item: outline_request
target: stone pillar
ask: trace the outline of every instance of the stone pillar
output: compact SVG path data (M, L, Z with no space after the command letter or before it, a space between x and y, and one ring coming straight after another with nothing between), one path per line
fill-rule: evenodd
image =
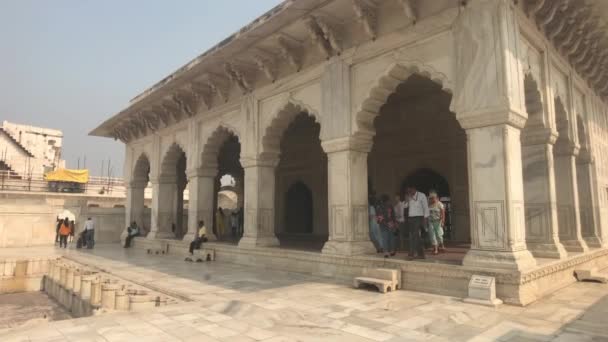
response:
M463 260L463 265L492 269L497 268L521 270L536 266L536 261L526 247L525 232L524 205L520 135L520 129L505 123L467 129L469 169L469 175L471 222L471 248Z
M188 231L183 240L186 241L192 241L197 233L199 220L203 220L207 228L207 238L210 240L215 240L212 230L213 224L214 206L214 184L217 173L217 168L210 168L206 169L198 169L188 171L189 206L188 211Z
M81 299L86 300L90 300L91 296L92 288L92 282L96 277L97 276L93 274L89 274L87 275L82 275L81 278L80 295Z
M96 306L100 306L101 302L101 280L100 278L96 276L91 281L91 288L90 301L91 305Z
M348 137L323 141L322 146L328 157L328 202L329 224L329 237L323 248L322 254L352 255L373 253L375 248L369 239L367 156L371 147L371 142Z
M597 201L594 195L595 193L593 185L593 161L591 156L587 150L581 150L577 158L576 163L578 186L579 202L581 226L581 233L584 240L589 247L599 248L603 246L599 225L596 219L595 211L598 210Z
M124 241L128 235L127 228L134 220L142 230L145 222L144 218L145 208L144 199L145 201L145 189L147 185L147 181L143 180L134 180L129 183L127 188L126 217L125 228L121 235L121 240Z
M112 310L116 308L116 292L120 289L120 285L116 282L104 282L101 286L101 306L107 309L111 309Z
M560 240L568 252L584 252L589 249L581 234L581 228L576 168L576 157L579 151L578 147L568 141L558 141L555 147L555 168L558 217Z
M522 134L522 155L526 234L528 248L534 256L544 258L564 258L568 256L564 247L559 241L554 169L553 146L557 137L555 133L543 128L531 130L524 130Z
M153 191L152 206L152 218L151 229L147 237L149 239L167 239L174 238L175 235L172 231L172 225L174 222L174 208L173 208L176 192L176 185L174 177L151 179Z
M264 159L251 159L245 158L241 159L241 163L244 169L245 190L244 215L244 233L239 243L239 247L251 248L262 246L278 246L279 242L275 235L274 223L275 175L275 169L278 163L278 158L273 157Z

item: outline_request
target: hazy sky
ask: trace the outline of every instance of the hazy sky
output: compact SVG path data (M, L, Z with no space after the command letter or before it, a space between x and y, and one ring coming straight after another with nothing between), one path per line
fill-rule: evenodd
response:
M85 155L88 168L95 174L100 174L101 161L111 159L114 175L122 176L123 145L108 138L89 137L88 133L103 121L126 107L130 99L276 5L281 0L132 0L0 0L0 120L59 129L64 133L63 157L71 168L76 168L79 156L82 164Z

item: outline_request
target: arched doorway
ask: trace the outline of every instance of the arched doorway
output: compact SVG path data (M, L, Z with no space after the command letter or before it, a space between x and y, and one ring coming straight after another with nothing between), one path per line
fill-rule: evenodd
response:
M150 165L149 159L145 154L141 154L137 160L133 169L130 184L130 199L129 208L130 210L125 227L129 225L131 222L135 221L142 231L141 234L145 236L150 230L151 226L151 220L150 213L146 211L145 200L145 191L149 183Z
M244 216L243 208L244 188L244 170L240 162L241 146L238 136L233 132L224 127L219 127L211 136L203 149L202 160L202 167L211 170L214 177L213 203L210 223L205 222L219 241L230 243L238 243L243 234ZM233 230L231 225L234 219L238 228Z
M313 196L311 191L303 182L297 182L290 186L286 194L286 199L285 220L287 233L294 234L313 234Z
M158 205L158 231L157 238L176 238L181 239L187 231L187 212L184 205L184 192L188 183L186 173L186 167L187 161L185 152L179 145L174 143L167 151L162 161L158 187L159 191L153 195L159 196Z
M418 190L427 194L430 189L436 189L445 200L449 198L451 231L450 239L466 243L470 241L470 229L468 185L467 148L466 134L449 108L452 95L443 90L441 85L423 76L411 73L403 82L399 84L380 109L372 127L375 132L372 149L368 157L368 172L370 187L377 195L387 194L392 200L396 194L403 195L405 185L409 183L417 185Z
M321 250L328 237L327 166L327 157L321 146L320 135L320 126L313 117L304 111L294 115L281 133L279 146L280 156L275 175L276 182L275 203L275 231L282 247L314 250ZM293 202L298 202L311 207L295 209L289 205ZM293 214L306 220L302 221L295 219Z

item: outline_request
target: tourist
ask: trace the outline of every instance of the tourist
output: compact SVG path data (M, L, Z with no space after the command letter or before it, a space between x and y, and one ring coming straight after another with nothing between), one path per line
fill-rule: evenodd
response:
M238 215L236 211L238 209L235 209L230 215L230 220L231 228L233 239L235 239L237 238L238 222Z
M65 219L59 219L61 218L57 217L56 232L55 244L60 242L59 235L59 231L62 225L63 225L63 220Z
M85 223L84 228L84 234L85 242L87 249L92 249L94 245L94 239L95 227L91 217L89 217Z
M433 254L436 255L440 252L438 251L444 252L445 250L443 242L443 228L445 221L445 208L441 201L438 198L436 191L431 190L429 194L429 222L428 233L431 245L433 246Z
M67 244L68 236L69 236L71 232L69 219L66 217L63 221L63 222L59 230L59 236L60 238L59 243L59 247L67 248Z
M70 222L70 229L69 242L72 243L73 241L74 236L75 232L75 222L76 221L72 220Z
M200 249L202 245L203 242L207 242L208 241L206 237L206 228L204 222L205 221L200 220L198 226L198 230L194 240L190 243L189 252L192 256L193 254L194 249Z
M376 249L377 253L382 253L383 249L382 248L382 237L379 226L377 221L376 212L375 205L376 207L376 200L373 194L369 196L368 204L369 216L369 236L371 241Z
M396 242L395 245L400 247L401 250L405 250L404 246L406 238L405 234L407 230L405 226L405 206L406 208L405 202L402 198L401 194L397 193L394 199L394 206L393 206L395 218L397 225L395 233L395 238Z
M221 207L219 207L216 213L216 231L218 240L221 240L224 234L225 226L225 217L223 211Z
M394 256L396 252L395 240L394 236L396 229L396 223L393 209L388 195L382 195L380 200L376 208L376 217L383 238L382 243L385 258L388 258L390 252L390 256Z
M132 239L140 235L140 230L135 221L133 221L129 227L127 229L127 236L125 240L125 243L124 248L129 248L131 244Z
M408 185L407 188L408 199L406 203L406 208L408 208L408 220L409 242L409 248L408 255L411 259L415 258L424 259L424 247L421 241L421 234L424 228L426 227L429 214L428 202L426 196L422 193L417 191L414 185Z

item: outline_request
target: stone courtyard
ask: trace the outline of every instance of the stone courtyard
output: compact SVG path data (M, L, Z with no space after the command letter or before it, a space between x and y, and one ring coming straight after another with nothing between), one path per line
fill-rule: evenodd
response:
M526 307L503 305L496 309L463 303L459 298L403 291L381 294L374 290L353 289L351 285L329 278L270 270L263 265L248 267L222 262L200 263L185 263L182 257L173 255L151 256L140 250L125 250L116 245L100 245L92 251L59 250L40 248L30 253L21 249L20 254L44 255L61 253L67 258L98 267L115 276L133 281L160 292L180 298L183 302L136 313L119 313L50 322L36 322L25 327L0 330L0 341L271 341L585 341L608 341L608 328L605 323L608 312L608 285L580 281ZM1 254L5 257L16 250L4 249Z

